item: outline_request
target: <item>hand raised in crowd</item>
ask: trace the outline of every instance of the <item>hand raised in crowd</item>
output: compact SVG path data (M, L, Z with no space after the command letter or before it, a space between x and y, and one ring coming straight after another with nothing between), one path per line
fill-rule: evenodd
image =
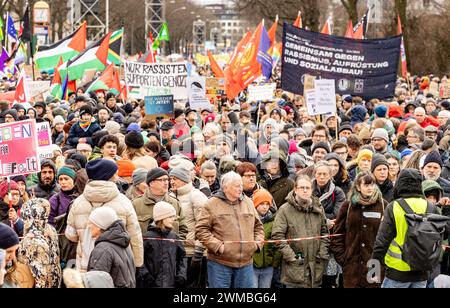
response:
M441 199L440 198L439 205L444 206L450 206L450 198L446 197L445 197Z
M10 208L8 211L8 216L9 220L13 222L17 221L18 217L16 210L14 208Z

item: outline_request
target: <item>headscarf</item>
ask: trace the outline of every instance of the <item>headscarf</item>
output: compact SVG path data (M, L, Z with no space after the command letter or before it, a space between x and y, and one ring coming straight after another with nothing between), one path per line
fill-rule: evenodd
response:
M24 238L20 244L18 252L18 261L26 265L28 265L35 280L35 288L59 288L62 276L61 271L59 253L59 245L58 236L55 229L47 223L50 212L50 205L48 201L44 199L33 199L24 204L22 208L22 216L24 223Z

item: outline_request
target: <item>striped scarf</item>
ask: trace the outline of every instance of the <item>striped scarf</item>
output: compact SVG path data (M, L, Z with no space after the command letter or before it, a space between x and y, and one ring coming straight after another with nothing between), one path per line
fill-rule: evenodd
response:
M85 131L86 132L89 128L92 122L90 121L81 121L80 120L79 125L83 131Z

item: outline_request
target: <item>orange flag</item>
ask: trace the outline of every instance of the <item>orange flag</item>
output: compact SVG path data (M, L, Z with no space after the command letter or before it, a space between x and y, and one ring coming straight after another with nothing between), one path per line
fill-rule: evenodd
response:
M208 56L210 63L211 69L213 73L216 78L223 78L225 77L224 73L222 69L218 64L214 58L211 52L212 51L208 51Z
M257 78L261 75L261 65L257 60L258 50L262 32L263 25L262 21L260 24L252 35L248 33L244 39L239 43L233 55L229 65L225 71L225 76L227 80L226 85L226 91L229 98L234 98Z
M278 15L277 15L274 23L270 29L269 29L268 33L271 43L272 47L273 46L276 40L276 34L278 25L279 17Z
M354 39L353 24L352 20L349 20L345 36L346 38L350 38L353 39L353 37Z
M332 31L331 30L330 19L327 19L327 20L321 32L323 34L331 35Z
M301 14L302 14L299 10L297 18L294 23L293 25L298 28L302 28L303 27L302 23L302 19Z
M354 31L353 38L356 39L360 39L360 40L364 39L364 26L362 25L360 25L356 31L355 33Z

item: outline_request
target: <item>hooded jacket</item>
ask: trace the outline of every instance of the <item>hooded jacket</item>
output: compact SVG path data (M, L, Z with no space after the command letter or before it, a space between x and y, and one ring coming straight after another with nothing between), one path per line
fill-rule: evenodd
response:
M283 241L277 244L282 256L282 269L281 280L282 284L299 286L305 288L318 288L321 284L325 266L329 258L328 250L330 239L326 238L304 241L296 241L288 242L283 240L292 239L325 236L329 234L324 210L315 196L311 198L312 202L310 206L304 204L300 204L296 199L295 193L291 192L287 198L285 204L279 209L274 222L272 232L272 239Z
M397 235L396 224L394 213L394 206L397 202L391 202L385 210L383 221L381 223L374 246L372 258L378 260L384 265L386 255L391 244ZM409 169L405 169L401 173L394 188L394 201L403 198L408 204L419 201L423 202L424 198L421 185L417 185L422 181L422 176L417 170ZM388 267L386 273L386 277L393 280L403 282L417 282L429 280L429 272L420 272L416 271L402 272ZM433 207L433 212L428 214L440 214L437 208Z
M189 183L184 186L178 189L176 193L173 193L179 201L184 214L185 220L187 227L188 231L185 244L186 254L189 257L194 255L195 246L201 246L202 243L196 242L195 230L195 226L200 216L201 209L208 199L201 191L193 187L192 183Z
M60 191L60 187L57 183L57 168L53 161L49 160L44 160L41 164L41 170L45 167L50 167L53 169L54 175L54 179L51 185L50 186L46 186L42 183L41 178L41 173L38 173L38 181L39 181L37 185L31 188L31 191L34 192L34 196L37 198L42 198L48 200L54 195Z
M131 238L131 248L133 252L134 260L136 267L142 266L143 262L143 243L141 231L137 217L130 200L120 193L115 183L102 181L91 181L86 187L83 194L75 200L68 215L67 226L65 234L68 239L73 242L78 242L77 251L77 269L83 271L87 270L88 263L91 252L94 248L94 242L87 227L90 213L96 208L103 206L107 206L115 210L118 216L124 223L125 227Z
M231 204L221 189L211 197L201 210L200 217L196 225L196 235L198 239L208 250L208 260L233 268L241 268L252 264L253 260L252 258L254 253L261 248L255 241L264 241L264 230L258 214L255 209L252 201L243 194L235 204ZM223 255L219 253L220 248L224 243L224 250ZM238 243L242 241L247 241L250 243Z
M150 224L147 232L144 237L144 266L140 269L138 274L139 286L143 288L168 288L183 287L187 278L187 272L184 260L185 252L183 245L176 233L172 231L164 231ZM165 240L154 240L156 239L167 239ZM166 241L170 239L175 241Z
M357 124L362 123L366 120L367 113L368 113L367 109L364 106L360 105L356 105L351 111L352 114L351 119L351 125L352 127Z
M175 198L171 197L168 193L160 200L156 201L148 189L144 194L144 195L132 201L133 206L135 210L139 223L142 233L145 234L149 227L153 222L153 209L158 201L164 201L170 204L176 209L177 217L173 225L174 226L173 230L181 239L185 240L188 233L188 228L185 222L185 218L184 213L179 201Z
M17 258L18 262L27 265L30 269L34 279L36 288L59 288L62 277L59 255L59 245L58 236L56 230L46 222L50 212L50 206L47 200L41 199L33 199L23 205L21 214L24 221L24 237L20 244L17 254Z
M89 258L88 271L101 271L109 273L114 281L114 286L117 288L136 288L136 281L135 277L136 273L136 268L134 264L133 254L130 248L130 237L126 230L123 222L119 220L115 222L104 232L103 232L95 242L95 247Z
M348 178L344 179L344 175L343 173L346 168L345 164L342 159L338 154L334 153L330 153L325 157L325 161L334 160L338 161L339 165L339 170L337 174L333 178L333 180L336 186L342 189L345 195L346 195L350 192L352 185L352 181L350 180L350 176L347 172L347 177Z
M289 172L286 157L282 151L276 150L272 150L263 158L262 163L257 166L258 171L260 179L259 183L261 187L269 191L272 195L275 203L278 208L285 203L286 198L290 192L294 189L294 183L289 177ZM280 164L280 173L281 173L279 177L272 178L267 174L265 169L264 164L272 159L278 159Z

